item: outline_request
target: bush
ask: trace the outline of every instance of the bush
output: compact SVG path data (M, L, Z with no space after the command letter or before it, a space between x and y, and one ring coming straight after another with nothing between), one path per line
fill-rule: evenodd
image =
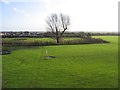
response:
M83 39L69 40L67 40L61 43L62 44L66 44L64 45L71 44L91 44L104 43L110 43L107 41L103 40L99 38L83 38Z
M5 47L3 46L8 47L23 46L44 46L53 45L57 45L55 41L56 40L50 41L24 41L23 39L21 40L16 40L4 41L4 39L2 43L3 47ZM67 45L72 44L87 44L102 43L110 43L106 41L99 38L81 38L83 39L79 38L75 39L77 38L69 38L71 39L67 38L69 39L64 40L66 39L60 39L62 40L60 44L66 45L69 44Z
M103 43L110 43L107 41L103 40L99 38L86 38L88 39L84 39L82 43L90 44Z

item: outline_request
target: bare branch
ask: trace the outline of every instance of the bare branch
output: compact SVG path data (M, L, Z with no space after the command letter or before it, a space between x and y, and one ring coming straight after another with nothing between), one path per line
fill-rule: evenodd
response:
M47 28L50 30L51 30L52 33L56 35L56 39L59 40L60 37L62 37L63 33L67 30L70 24L70 17L66 15L60 14L59 16L56 14L52 14L51 16L47 18L46 22L48 26Z

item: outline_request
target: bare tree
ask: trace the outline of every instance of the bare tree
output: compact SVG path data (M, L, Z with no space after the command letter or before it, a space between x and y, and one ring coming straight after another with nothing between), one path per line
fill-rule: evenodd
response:
M60 39L65 31L69 28L70 24L70 17L67 15L59 14L61 15L54 14L50 14L52 15L48 17L46 21L47 25L47 29L51 31L54 36L55 36L57 43L60 43Z

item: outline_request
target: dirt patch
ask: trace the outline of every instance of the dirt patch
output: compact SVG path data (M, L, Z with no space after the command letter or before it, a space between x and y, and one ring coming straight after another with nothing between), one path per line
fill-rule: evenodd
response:
M46 60L54 58L57 58L54 56L45 56L45 58Z

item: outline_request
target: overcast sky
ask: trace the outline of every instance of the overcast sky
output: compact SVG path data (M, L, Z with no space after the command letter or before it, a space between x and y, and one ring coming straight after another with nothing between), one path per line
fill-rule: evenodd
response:
M0 13L1 11L0 18L3 20L1 21L0 19L0 29L3 31L24 31L28 30L29 31L45 31L46 29L46 25L45 20L47 17L48 16L53 13L57 13L57 14L61 13L69 15L71 19L71 25L69 31L86 31L91 32L89 31L100 32L117 32L118 30L118 1L120 0L0 0Z

